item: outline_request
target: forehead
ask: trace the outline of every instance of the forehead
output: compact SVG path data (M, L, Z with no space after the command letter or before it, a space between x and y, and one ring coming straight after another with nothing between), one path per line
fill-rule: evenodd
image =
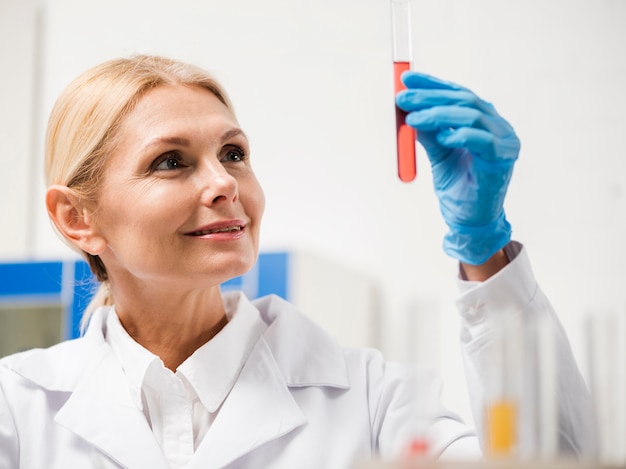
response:
M198 86L172 85L161 85L146 92L139 100L133 110L122 119L119 130L122 135L130 133L136 137L142 135L148 136L153 133L174 131L178 126L217 124L223 123L237 126L236 118L226 105L210 91Z

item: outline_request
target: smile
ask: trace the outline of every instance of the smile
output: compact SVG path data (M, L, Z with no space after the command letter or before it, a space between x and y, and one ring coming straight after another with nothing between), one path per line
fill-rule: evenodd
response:
M241 226L228 226L226 227L218 228L199 231L191 233L190 234L190 235L195 236L202 236L210 234L218 233L237 232L242 230L244 228Z

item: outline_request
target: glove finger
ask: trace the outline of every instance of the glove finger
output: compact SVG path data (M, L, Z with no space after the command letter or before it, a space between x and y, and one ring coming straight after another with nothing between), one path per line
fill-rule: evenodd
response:
M520 143L515 134L502 138L496 136L492 133L484 130L466 127L456 129L448 129L440 131L437 135L437 142L441 145L448 148L464 148L470 151L476 157L488 162L507 162L512 163L518 158L520 147Z
M499 116L495 117L487 115L479 110L460 106L438 106L408 113L405 122L418 130L425 131L434 131L453 128L470 127L488 131L499 137L504 137L510 134L514 134L512 127L504 119Z
M440 79L423 73L412 71L405 71L401 77L402 81L407 88L439 89L460 90L467 90L467 89L454 83L445 81Z
M396 97L396 104L403 110L407 112L416 111L439 106L457 106L476 109L488 115L497 116L493 105L481 99L473 93L467 90L436 90L410 89L399 92Z
M425 150L431 164L435 164L440 161L447 158L449 154L453 151L450 147L446 147L438 143L437 132L419 131L421 132L417 132L417 140Z

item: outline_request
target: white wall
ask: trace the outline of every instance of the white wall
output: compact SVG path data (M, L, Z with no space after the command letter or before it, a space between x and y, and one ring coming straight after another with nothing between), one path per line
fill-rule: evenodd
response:
M36 0L0 0L0 56L2 60L0 84L0 168L0 218L2 225L0 237L0 259L17 259L26 256L33 244L32 228L34 217L31 208L34 200L33 193L34 186L31 182L33 171L33 157L36 150L31 139L35 120L36 90L37 34L37 18L35 6Z
M455 263L442 254L440 247L445 228L439 216L424 155L419 156L420 179L409 185L396 181L394 159L394 132L389 5L387 0L228 0L110 0L102 3L79 0L42 0L44 21L39 116L28 139L21 130L13 147L3 138L2 196L18 206L26 196L16 185L20 181L42 201L42 179L30 180L27 160L29 140L40 146L45 119L60 89L85 68L112 57L136 52L165 54L194 62L212 70L230 91L242 125L252 140L254 165L266 192L268 205L262 241L264 249L302 248L321 253L378 279L383 287L383 349L391 359L405 358L404 324L412 304L431 304L445 333L441 346L448 402L467 413L457 352L457 321L453 306ZM584 367L582 317L585 312L601 306L624 310L626 303L626 249L626 156L623 142L626 102L626 2L619 0L472 0L414 0L414 68L467 85L498 107L519 132L523 147L506 206L516 237L527 245L539 280L558 309ZM34 225L23 211L2 211L1 257L31 253L41 258L68 254L49 229L41 203ZM3 124L18 116L29 126L28 96L30 76L25 75L20 102L0 109ZM15 61L32 52L28 38L21 37L2 54ZM32 247L6 248L25 232L37 234ZM20 85L19 80L3 72L3 88ZM4 10L22 0L0 0Z

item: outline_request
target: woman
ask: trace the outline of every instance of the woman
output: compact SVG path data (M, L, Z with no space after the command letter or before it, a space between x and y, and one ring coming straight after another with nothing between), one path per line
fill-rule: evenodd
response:
M344 468L361 458L398 456L419 429L432 456L476 458L481 451L476 435L439 403L437 379L425 373L411 374L371 350L342 350L332 339L280 298L270 297L251 302L240 293L222 294L218 285L249 270L256 260L264 196L251 168L249 145L223 89L203 70L161 57L140 56L103 63L76 79L59 98L49 120L46 161L48 212L62 238L85 256L102 285L85 319L85 336L45 350L32 350L0 361L0 467L256 468ZM486 372L483 342L490 332L477 318L496 314L552 314L544 296L538 291L522 246L510 241L510 228L501 206L520 145L512 129L490 106L465 89L416 73L403 77L409 89L396 97L429 154L442 213L450 230L443 243L447 253L460 260L463 294L458 304L464 320L463 340L471 371L468 377L474 402L479 403ZM583 417L576 405L587 394L558 321L554 320L562 365L559 372L562 451L583 452L585 443Z

